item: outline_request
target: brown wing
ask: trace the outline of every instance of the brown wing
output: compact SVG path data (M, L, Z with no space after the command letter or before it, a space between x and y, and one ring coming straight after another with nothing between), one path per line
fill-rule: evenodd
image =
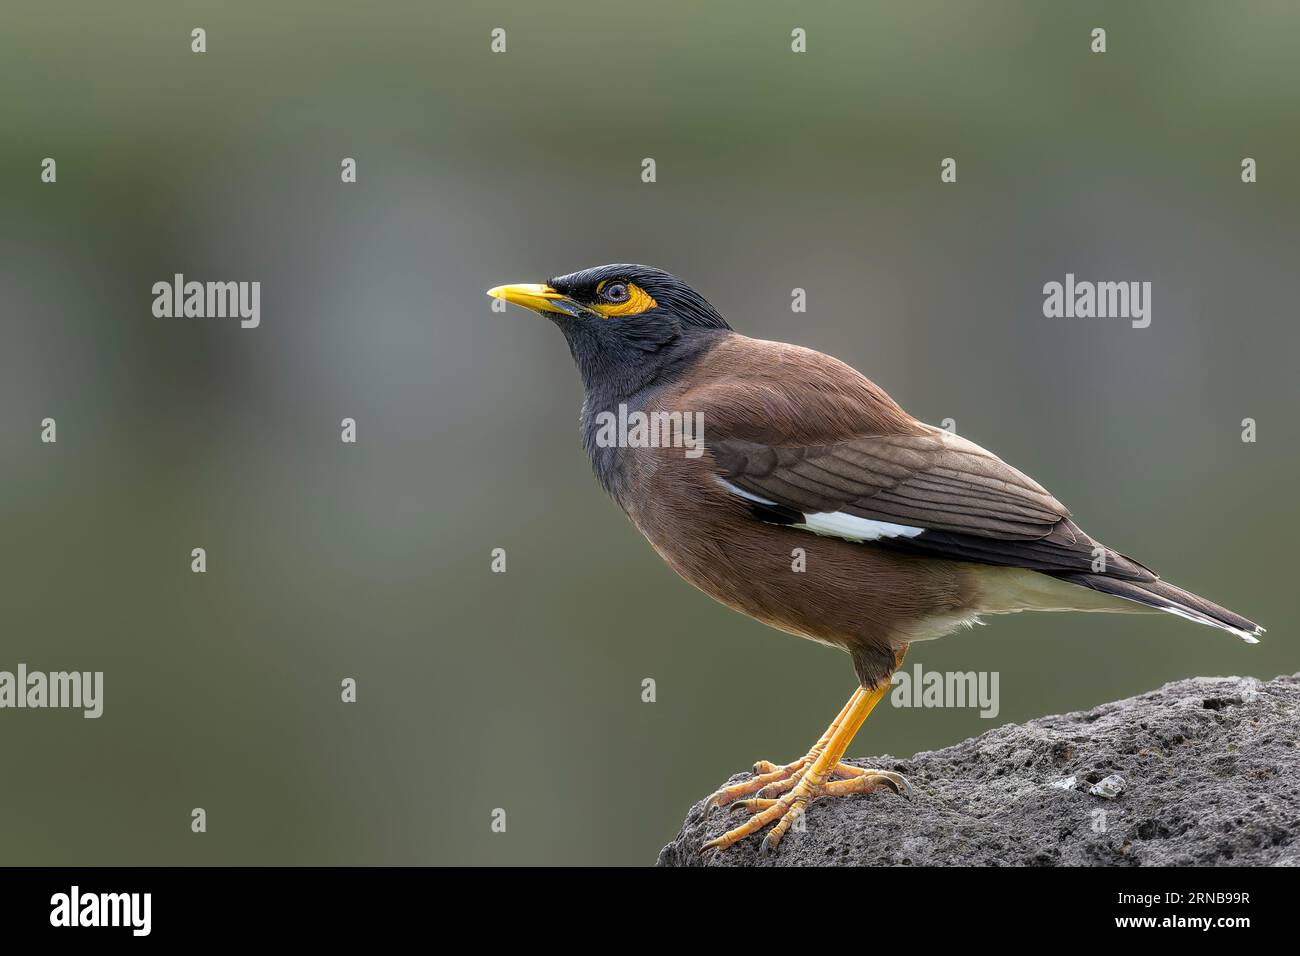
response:
M864 436L825 446L764 446L750 441L721 439L708 442L722 478L735 487L780 507L765 510L762 502L751 502L757 518L795 524L807 523L809 515L835 513L924 530L919 535L882 538L880 544L949 558L1053 572L1093 571L1097 544L1070 519L1068 510L1040 485L977 445L934 428L929 434ZM1107 574L1150 579L1150 571L1123 556L1106 551Z
M837 512L924 528L1016 539L1040 539L1050 534L1070 512L1038 484L975 444L936 429L924 434L864 436L830 445L806 447L773 447L745 441L721 439L708 443L724 477L747 491L808 512Z
M689 390L681 396L681 407L704 411L705 442L721 479L743 493L758 519L796 525L808 524L808 516L829 513L922 529L920 533L880 538L877 544L954 559L1028 568L1049 573L1093 571L1099 545L1070 520L1069 511L1035 481L969 440L912 420L885 393L848 366L813 351L743 339L713 361L721 365L709 386ZM1133 560L1106 550L1105 574L1150 581L1155 575Z

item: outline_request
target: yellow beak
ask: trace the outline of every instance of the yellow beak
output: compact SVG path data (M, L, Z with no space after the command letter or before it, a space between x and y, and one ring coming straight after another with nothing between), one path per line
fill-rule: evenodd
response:
M574 303L563 295L545 284L515 284L495 287L487 291L487 295L539 312L553 312L567 314L573 314ZM567 304L570 308L564 308L561 304Z

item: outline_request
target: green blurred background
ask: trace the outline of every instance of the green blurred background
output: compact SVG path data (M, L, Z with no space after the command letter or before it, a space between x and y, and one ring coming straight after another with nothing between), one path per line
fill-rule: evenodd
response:
M881 709L853 745L854 756L940 748L1002 722L1090 706L1188 676L1296 672L1297 409L1296 237L1300 195L1300 10L1293 3L526 3L8 3L0 43L0 468L0 668L104 670L106 714L96 722L69 711L0 711L0 864L650 864L695 801L754 760L802 755L854 686L847 657L744 620L678 581L597 488L575 432L581 390L561 335L528 313L493 314L483 289L611 261L651 262L693 283L744 333L816 347L861 368L921 419L944 420L1051 487L1093 535L1271 628L1257 648L1176 619L1023 615L913 650L909 665L1001 672L1001 713ZM1043 318L1041 286L1065 276L1154 283L1153 324ZM261 280L262 324L152 317L150 286L177 271L195 280ZM1240 183L1241 157L1258 159L1260 183ZM1089 53L1091 27L1107 28L1109 53ZM359 703L338 702L342 677L358 679ZM338 441L343 416L359 421L358 445ZM190 548L208 549L208 574L190 573ZM340 183L342 157L358 159L359 183ZM58 444L39 443L43 417L58 419ZM489 53L489 30L507 29L508 53ZM808 54L789 52L792 27L808 30ZM945 156L958 159L958 184L938 182ZM38 181L43 157L58 160L57 185ZM191 808L207 809L208 834L190 833ZM808 289L808 313L790 313L793 287ZM508 573L488 572L494 547L508 550ZM189 52L194 26L208 30L208 53ZM657 159L658 183L639 181L645 156ZM1239 440L1246 416L1258 419L1258 443ZM642 678L657 680L657 703L640 702ZM507 832L489 828L496 807L507 810Z

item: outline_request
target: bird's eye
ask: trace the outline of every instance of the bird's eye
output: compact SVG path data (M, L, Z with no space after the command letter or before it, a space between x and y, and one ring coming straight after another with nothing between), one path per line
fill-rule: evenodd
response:
M642 315L658 307L656 301L643 289L630 281L621 279L601 280L595 289L595 297L586 305L587 309L605 318L629 318Z

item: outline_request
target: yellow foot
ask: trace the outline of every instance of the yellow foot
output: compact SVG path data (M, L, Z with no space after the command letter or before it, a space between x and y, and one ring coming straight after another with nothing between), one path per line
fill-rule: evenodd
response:
M755 764L755 776L749 780L718 790L705 804L705 814L723 804L732 803L731 809L753 811L753 815L742 825L705 844L701 851L726 848L772 823L776 824L764 840L762 850L775 850L784 835L801 816L809 804L822 796L844 796L856 793L866 794L887 788L900 795L910 796L912 789L905 777L892 771L858 768L839 762L827 771L816 770L819 753L815 751L788 765L774 765L764 760Z
M773 796L789 791L797 784L800 778L800 772L814 763L820 751L814 750L802 758L786 765L778 765L766 760L757 761L754 765L753 776L749 779L720 789L710 796L703 807L706 815L719 807L730 804L735 809L733 802L745 797L755 796L759 798ZM907 796L910 792L910 786L902 776L891 772L868 770L839 762L830 772L830 778L851 778L870 773L894 778L897 785L897 791Z
M776 824L763 841L763 850L774 850L786 832L800 819L807 806L820 797L872 792L887 787L900 794L910 795L911 787L904 777L894 772L851 767L841 762L848 745L871 711L890 689L890 681L882 680L870 688L858 687L830 726L804 757L786 765L775 765L763 760L755 765L755 774L750 780L719 790L706 801L705 814L723 804L739 800L735 807L755 812L746 823L703 845L702 851L725 848L772 823ZM906 645L895 651L895 668L901 663Z

